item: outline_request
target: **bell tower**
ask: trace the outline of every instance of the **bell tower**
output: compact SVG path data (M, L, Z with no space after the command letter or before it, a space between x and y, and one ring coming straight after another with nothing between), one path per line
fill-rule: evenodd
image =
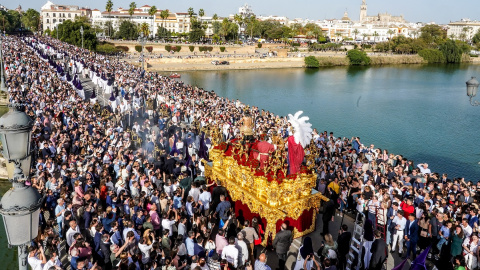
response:
M362 4L360 8L360 22L362 22L366 21L367 17L367 7L366 0L362 0Z

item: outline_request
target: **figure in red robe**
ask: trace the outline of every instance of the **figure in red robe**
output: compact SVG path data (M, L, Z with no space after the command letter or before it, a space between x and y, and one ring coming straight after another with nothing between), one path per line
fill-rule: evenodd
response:
M263 169L267 163L269 159L269 157L275 150L275 149L274 145L266 141L261 141L257 143L257 148L258 152L254 151L253 155L255 159L259 160L260 164L260 169Z
M288 150L289 172L290 174L294 174L300 171L300 166L303 161L305 153L303 148L301 144L297 144L295 141L294 136L289 136L287 141L288 143Z

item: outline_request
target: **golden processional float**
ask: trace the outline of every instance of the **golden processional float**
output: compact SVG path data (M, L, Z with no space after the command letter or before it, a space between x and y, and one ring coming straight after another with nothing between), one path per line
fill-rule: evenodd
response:
M284 221L292 229L295 238L303 236L315 230L316 213L322 202L329 200L315 189L317 177L313 169L318 152L317 147L311 141L311 127L307 137L309 142L302 144L309 147L301 148L301 162L306 161L304 167L298 164L299 170L293 174L291 164L286 160L293 161L287 157L288 150L285 145L286 140L282 139L279 135L273 134L271 138L272 144L260 139L247 143L239 139L235 139L229 142L222 142L222 134L219 128L211 128L209 131L213 146L209 153L209 158L212 162L205 163L205 175L209 182L219 181L228 191L235 207L236 215L249 220L254 217L260 217L265 227L265 237L263 242L265 246L269 234L274 239L276 233L280 230L281 225ZM298 112L295 116L288 115L296 133L303 128L293 123L302 112ZM295 136L289 136L288 141L289 148L293 148ZM308 117L303 117L308 121Z

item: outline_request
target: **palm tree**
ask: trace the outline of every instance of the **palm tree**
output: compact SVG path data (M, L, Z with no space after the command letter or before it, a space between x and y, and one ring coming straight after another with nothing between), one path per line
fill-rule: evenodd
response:
M390 29L387 31L387 35L388 33L390 37L389 38L391 41L392 35L396 32L394 30Z
M131 20L134 13L136 8L136 4L135 2L131 2L129 8L128 12L130 16L130 18Z
M356 40L356 38L359 33L359 30L358 29L354 29L353 31L355 42Z
M140 32L144 34L142 35L147 38L150 33L150 25L149 27L148 23L145 22L140 25Z
M242 16L238 14L235 14L234 17L234 21L238 24L239 28L240 29L241 29L243 20ZM238 32L237 34L237 42L238 40Z
M449 39L453 39L452 40L456 38L456 35L452 33L452 35L451 33L449 37L451 38Z
M336 37L336 42L339 42L340 38L342 35L342 33L338 32L336 32L335 35L337 38Z
M380 35L376 32L378 31L374 31L373 35L374 37L374 43L376 43L376 38Z
M194 14L194 10L191 6L188 10L189 17L192 18L195 13Z
M149 15L152 16L152 25L151 23L152 28L151 33L152 31L152 35L153 39L155 37L154 28L154 23L153 23L157 9L155 5L151 7L148 12Z
M363 33L362 36L363 37L362 42L362 44L367 36L368 38L368 34L367 33Z
M215 12L215 14L213 14L212 19L213 21L217 21L218 20L218 16Z
M113 8L113 4L112 0L108 0L106 4L106 8L105 6L107 12L108 12L110 18L110 16L111 12ZM108 29L108 34L110 37L110 26ZM111 21L111 18L110 19Z
M201 18L205 15L205 11L203 9L199 9L198 16L199 14L200 20L201 22Z
M167 28L165 27L164 26L165 21L168 17L169 15L169 11L167 8L166 10L162 10L160 14L160 18L161 17L163 21L162 23L162 27Z

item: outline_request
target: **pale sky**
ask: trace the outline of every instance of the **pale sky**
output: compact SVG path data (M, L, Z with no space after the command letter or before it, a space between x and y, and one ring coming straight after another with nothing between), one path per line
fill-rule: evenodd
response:
M202 7L205 11L206 15L210 16L216 13L220 16L227 16L238 12L238 8L248 2L256 15L269 15L286 16L291 19L295 18L324 19L341 18L346 9L351 20L358 20L361 0L261 0L252 1L240 0L186 0L164 1L144 0L142 1L135 1L138 7L146 4L150 6L154 5L159 9L168 9L175 12L186 12L189 7L193 7L196 12ZM451 21L457 21L464 17L480 21L480 0L405 0L401 1L383 0L367 0L368 10L368 15L375 15L381 12L388 12L394 15L403 15L408 22L426 22L447 23ZM105 10L106 0L52 0L56 4L69 4ZM12 10L20 4L23 9L33 8L38 10L48 1L40 0L16 0L1 3ZM127 8L133 0L113 0L114 10L120 7Z

